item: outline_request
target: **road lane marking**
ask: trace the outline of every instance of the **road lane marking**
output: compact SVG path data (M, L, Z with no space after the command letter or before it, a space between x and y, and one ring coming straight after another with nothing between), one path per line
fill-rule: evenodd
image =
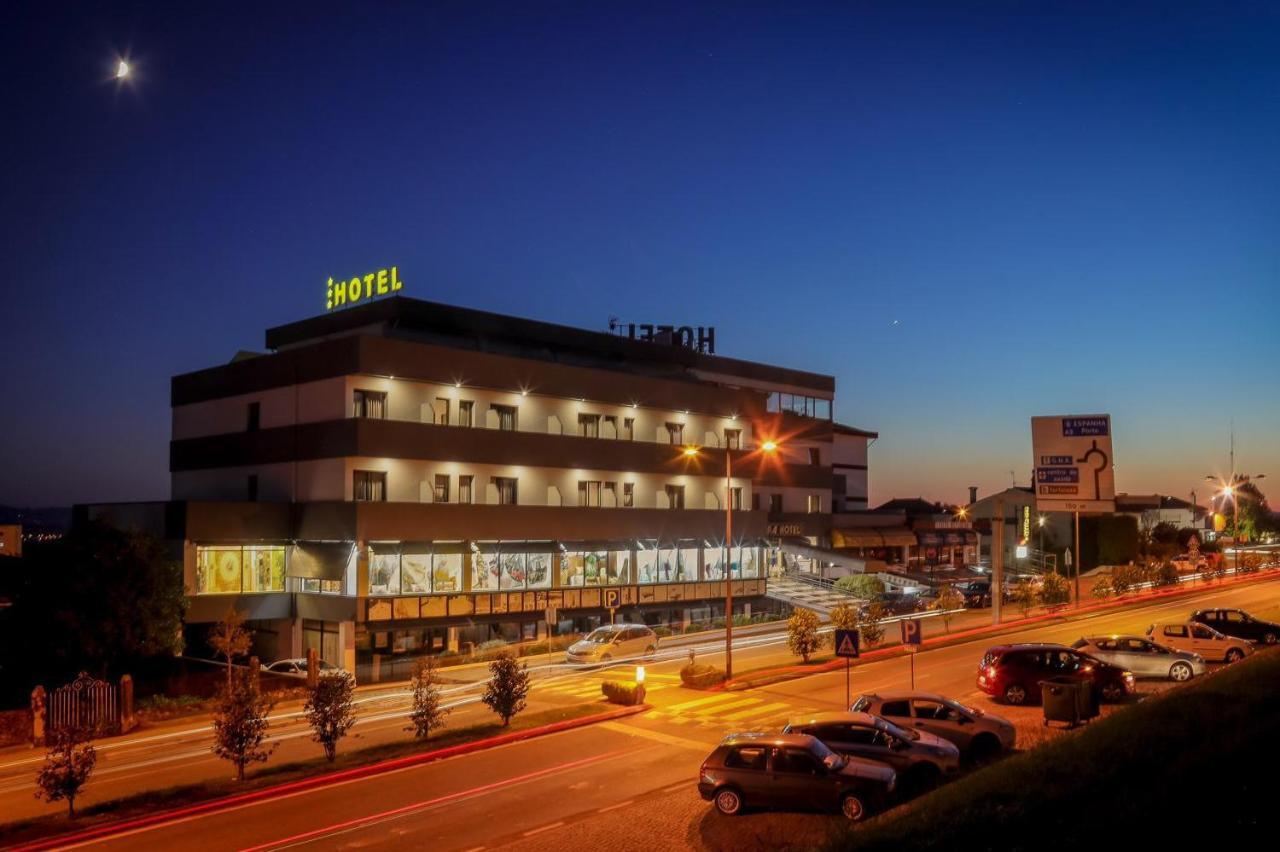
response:
M710 707L699 708L687 714L681 714L697 717L701 717L711 715L716 715L725 710L753 705L762 703L763 699L757 698L745 698Z
M634 799L632 799L602 808L601 807L596 813L605 813L631 805L634 803Z
M717 717L725 721L733 722L754 716L771 713L785 709L792 709L793 705L787 702L778 702Z
M663 709L669 712L681 712L690 708L733 699L735 697L733 693L726 692L704 698L702 698L670 706Z
M523 837L528 837L550 830L561 827L565 825L564 821L560 821L523 832Z
M699 741L647 729L627 725L617 722L609 721L597 724L598 727L634 736L652 740L658 742L692 750L702 753L708 753L715 745Z

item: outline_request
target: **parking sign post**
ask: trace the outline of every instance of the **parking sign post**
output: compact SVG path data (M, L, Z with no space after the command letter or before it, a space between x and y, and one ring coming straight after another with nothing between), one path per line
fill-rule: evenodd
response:
M856 629L835 629L833 640L836 657L846 658L846 699L845 703L846 709L850 704L850 671L851 667L850 660L859 656L860 636Z
M911 687L914 691L914 659L922 642L922 623L920 619L903 619L900 623L902 645L908 651L910 658L910 679Z

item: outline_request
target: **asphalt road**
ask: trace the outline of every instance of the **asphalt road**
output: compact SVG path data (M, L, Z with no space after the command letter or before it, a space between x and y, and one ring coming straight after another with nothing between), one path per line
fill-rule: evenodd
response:
M845 672L824 673L743 692L705 693L679 688L672 674L680 662L653 665L649 712L634 717L241 807L235 810L152 828L90 844L125 849L192 847L203 849L360 848L387 849L409 845L462 850L511 846L523 849L579 848L585 837L605 837L592 848L641 849L694 847L717 848L709 839L722 819L697 806L692 789L700 762L726 731L774 727L792 713L842 708L845 698ZM993 709L994 705L975 691L976 662L986 646L1009 641L1073 641L1086 633L1141 632L1154 620L1185 617L1192 609L1212 604L1267 610L1280 602L1280 584L1274 580L1246 586L1204 590L1191 599L1146 603L1065 623L1051 621L993 639L982 638L943 648L923 650L916 659L916 685ZM853 693L907 686L909 660L898 658L865 663L854 668ZM765 659L777 650L744 651L738 666L756 654ZM732 823L733 835L749 829L751 816ZM646 820L639 824L628 816L642 813ZM797 820L823 821L817 815Z

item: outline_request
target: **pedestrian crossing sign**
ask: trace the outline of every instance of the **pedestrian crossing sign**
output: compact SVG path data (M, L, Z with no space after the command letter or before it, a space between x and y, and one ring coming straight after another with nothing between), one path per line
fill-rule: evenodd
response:
M837 629L834 633L835 656L845 658L859 658L859 634L857 630Z

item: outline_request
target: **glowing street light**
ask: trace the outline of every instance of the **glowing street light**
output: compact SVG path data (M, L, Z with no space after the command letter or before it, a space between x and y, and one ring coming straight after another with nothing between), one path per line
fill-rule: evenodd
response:
M128 62L123 59L119 59L114 78L118 80L122 80L128 77L131 70Z

